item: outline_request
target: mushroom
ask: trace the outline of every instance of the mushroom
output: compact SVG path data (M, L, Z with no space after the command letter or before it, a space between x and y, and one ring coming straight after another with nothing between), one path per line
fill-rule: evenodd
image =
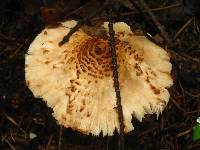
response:
M78 22L72 20L61 23L57 28L45 28L34 40L31 44L25 57L25 76L27 85L33 93L36 98L42 98L53 111L53 115L60 124L66 127L70 127L85 134L99 135L102 131L103 136L108 135L113 135L116 128L119 131L118 115L116 109L116 99L113 85L111 57L108 41L108 23L105 21L101 27L107 34L99 36L99 33L95 35L93 30L91 34L82 27L72 35L69 41L60 47L58 44L62 39ZM123 22L119 22L114 24L117 57L119 66L118 70L119 74L119 78L125 129L124 132L126 133L134 129L131 121L133 116L141 121L145 114L151 114L156 113L158 115L162 112L169 100L170 96L167 89L174 84L170 74L172 67L169 55L165 50L148 40L145 36L139 36L132 32L127 24ZM89 26L87 30L91 28Z

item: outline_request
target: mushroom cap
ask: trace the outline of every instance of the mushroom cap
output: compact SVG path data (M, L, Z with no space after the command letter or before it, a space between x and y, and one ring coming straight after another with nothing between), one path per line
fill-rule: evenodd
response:
M103 135L113 135L115 129L119 130L118 114L116 108L116 97L113 85L112 69L111 56L108 41L108 35L101 37L90 35L81 28L73 34L68 42L59 47L58 44L63 38L77 22L72 20L64 22L56 28L45 28L34 40L31 44L25 57L25 76L27 85L33 93L35 97L40 98L47 102L47 105L53 109L53 115L60 124L66 127L70 127L85 134L99 135L101 131ZM126 133L134 129L131 121L133 116L141 121L145 114L151 114L155 113L158 115L162 112L169 100L170 96L167 89L174 84L170 74L172 67L169 55L165 50L151 42L144 36L137 36L132 32L127 24L123 22L114 23L116 49L119 68L118 67L120 88L121 94L125 128L124 131ZM101 26L108 32L107 21Z

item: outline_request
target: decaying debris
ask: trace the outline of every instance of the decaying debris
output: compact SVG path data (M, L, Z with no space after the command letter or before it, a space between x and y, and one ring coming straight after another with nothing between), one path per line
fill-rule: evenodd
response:
M70 41L59 47L58 44L67 33L76 25L76 21L66 21L56 28L46 28L38 35L30 46L26 58L26 80L27 84L33 93L35 97L42 98L46 101L48 106L54 109L53 115L58 121L58 123L66 127L70 127L83 133L87 134L91 133L98 136L102 130L103 135L113 135L114 130L119 128L119 124L116 109L116 99L113 84L111 61L111 56L108 43L108 35L90 34L85 29L81 28L71 36ZM124 115L125 132L133 131L133 126L131 122L132 115L141 121L145 114L151 114L155 113L158 115L162 112L168 101L170 96L167 90L173 83L170 73L172 67L170 62L170 58L167 52L147 39L143 36L138 36L133 33L128 25L122 22L114 24L116 47L119 68L118 69L123 111ZM107 21L101 26L108 32Z

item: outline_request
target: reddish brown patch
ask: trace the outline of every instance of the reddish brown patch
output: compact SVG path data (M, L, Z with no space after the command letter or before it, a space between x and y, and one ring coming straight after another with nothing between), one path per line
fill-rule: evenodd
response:
M79 78L80 72L78 69L76 73L77 77L78 78Z
M30 81L26 81L26 85L29 86L30 85Z
M50 61L46 61L43 63L48 64L50 63Z
M76 87L72 86L71 88L71 92L74 92L78 89Z
M157 95L160 94L160 90L156 88L156 87L151 84L150 85L150 86L154 93L155 94Z
M87 92L83 95L86 97L90 95L89 94L91 93Z
M67 92L65 92L65 95L69 97L70 97L70 94Z
M65 64L65 62L63 61L59 62L62 64Z
M91 115L88 111L86 116L88 117L92 116Z
M146 82L150 83L149 77L147 77L146 80Z
M63 121L66 121L66 117L63 113L61 116L61 117Z
M140 54L135 54L137 55L134 55L135 60L140 62L143 61L143 58L138 55Z
M48 41L48 42L53 44L55 42L51 41Z
M94 49L95 54L100 55L104 54L105 52L105 47L104 49L100 47L97 45L96 45Z
M49 52L49 50L45 48L41 48L41 49L43 53L44 54L50 53Z
M70 80L70 83L73 83L74 81L75 80Z
M85 99L83 99L82 102L82 103L85 107L86 104Z
M28 64L25 64L25 68L29 67L28 66Z
M68 109L72 111L72 110L74 106L72 102L74 101L70 100L69 99L68 105Z
M39 89L41 86L41 84L36 84L36 85Z
M129 50L133 49L129 46L128 45L127 50L131 51L130 52L131 55L132 53L134 52Z
M151 71L151 74L156 77L157 76L155 72Z
M57 66L55 65L53 65L53 69L57 68Z
M128 51L130 56L134 54L135 54L136 51L131 49L131 48L128 47ZM135 56L134 55L134 57L135 57Z
M82 65L79 66L81 67L82 71L86 73L87 72L84 66Z
M79 85L81 84L77 81L73 82L78 85Z
M125 32L124 31L122 32L118 32L118 34L124 36Z
M63 52L63 53L67 53L68 51L66 48Z
M133 36L133 34L131 33L127 34L130 36Z
M68 57L67 53L64 57L66 59Z
M84 109L84 107L82 105L79 111L82 112Z
M105 74L106 77L110 77L110 74Z
M67 109L67 113L69 114L73 113L70 111L73 111L68 108Z
M135 60L138 60L139 56L137 53L136 55L134 55Z
M115 44L117 45L122 41L120 40L117 38L116 37Z
M136 69L136 75L139 76L143 74L143 72L140 66L136 63L137 64L133 67Z
M117 114L118 112L118 111L117 107L113 107L113 109Z
M47 35L47 31L44 31L44 35Z

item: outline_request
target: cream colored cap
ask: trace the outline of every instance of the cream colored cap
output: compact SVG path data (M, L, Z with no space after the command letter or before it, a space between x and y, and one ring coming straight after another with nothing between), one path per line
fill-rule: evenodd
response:
M60 124L66 127L70 127L83 133L88 134L99 135L101 131L105 135L113 135L115 129L119 130L118 114L116 108L116 98L113 83L111 57L108 42L108 37L100 38L100 37L88 35L84 30L80 29L72 35L69 41L59 48L58 44L63 38L77 22L75 21L67 21L55 28L46 28L37 36L30 46L26 55L25 66L25 75L27 84L33 93L35 97L44 99L49 107L53 108L53 115ZM166 51L153 43L143 36L138 36L134 34L126 23L120 22L114 24L117 56L119 67L118 69L123 111L124 115L125 133L134 129L131 121L133 116L141 121L145 114L151 114L155 113L158 115L162 112L169 100L170 95L167 89L172 86L173 82L170 74L172 66L170 62L170 57ZM102 25L107 31L107 21Z

